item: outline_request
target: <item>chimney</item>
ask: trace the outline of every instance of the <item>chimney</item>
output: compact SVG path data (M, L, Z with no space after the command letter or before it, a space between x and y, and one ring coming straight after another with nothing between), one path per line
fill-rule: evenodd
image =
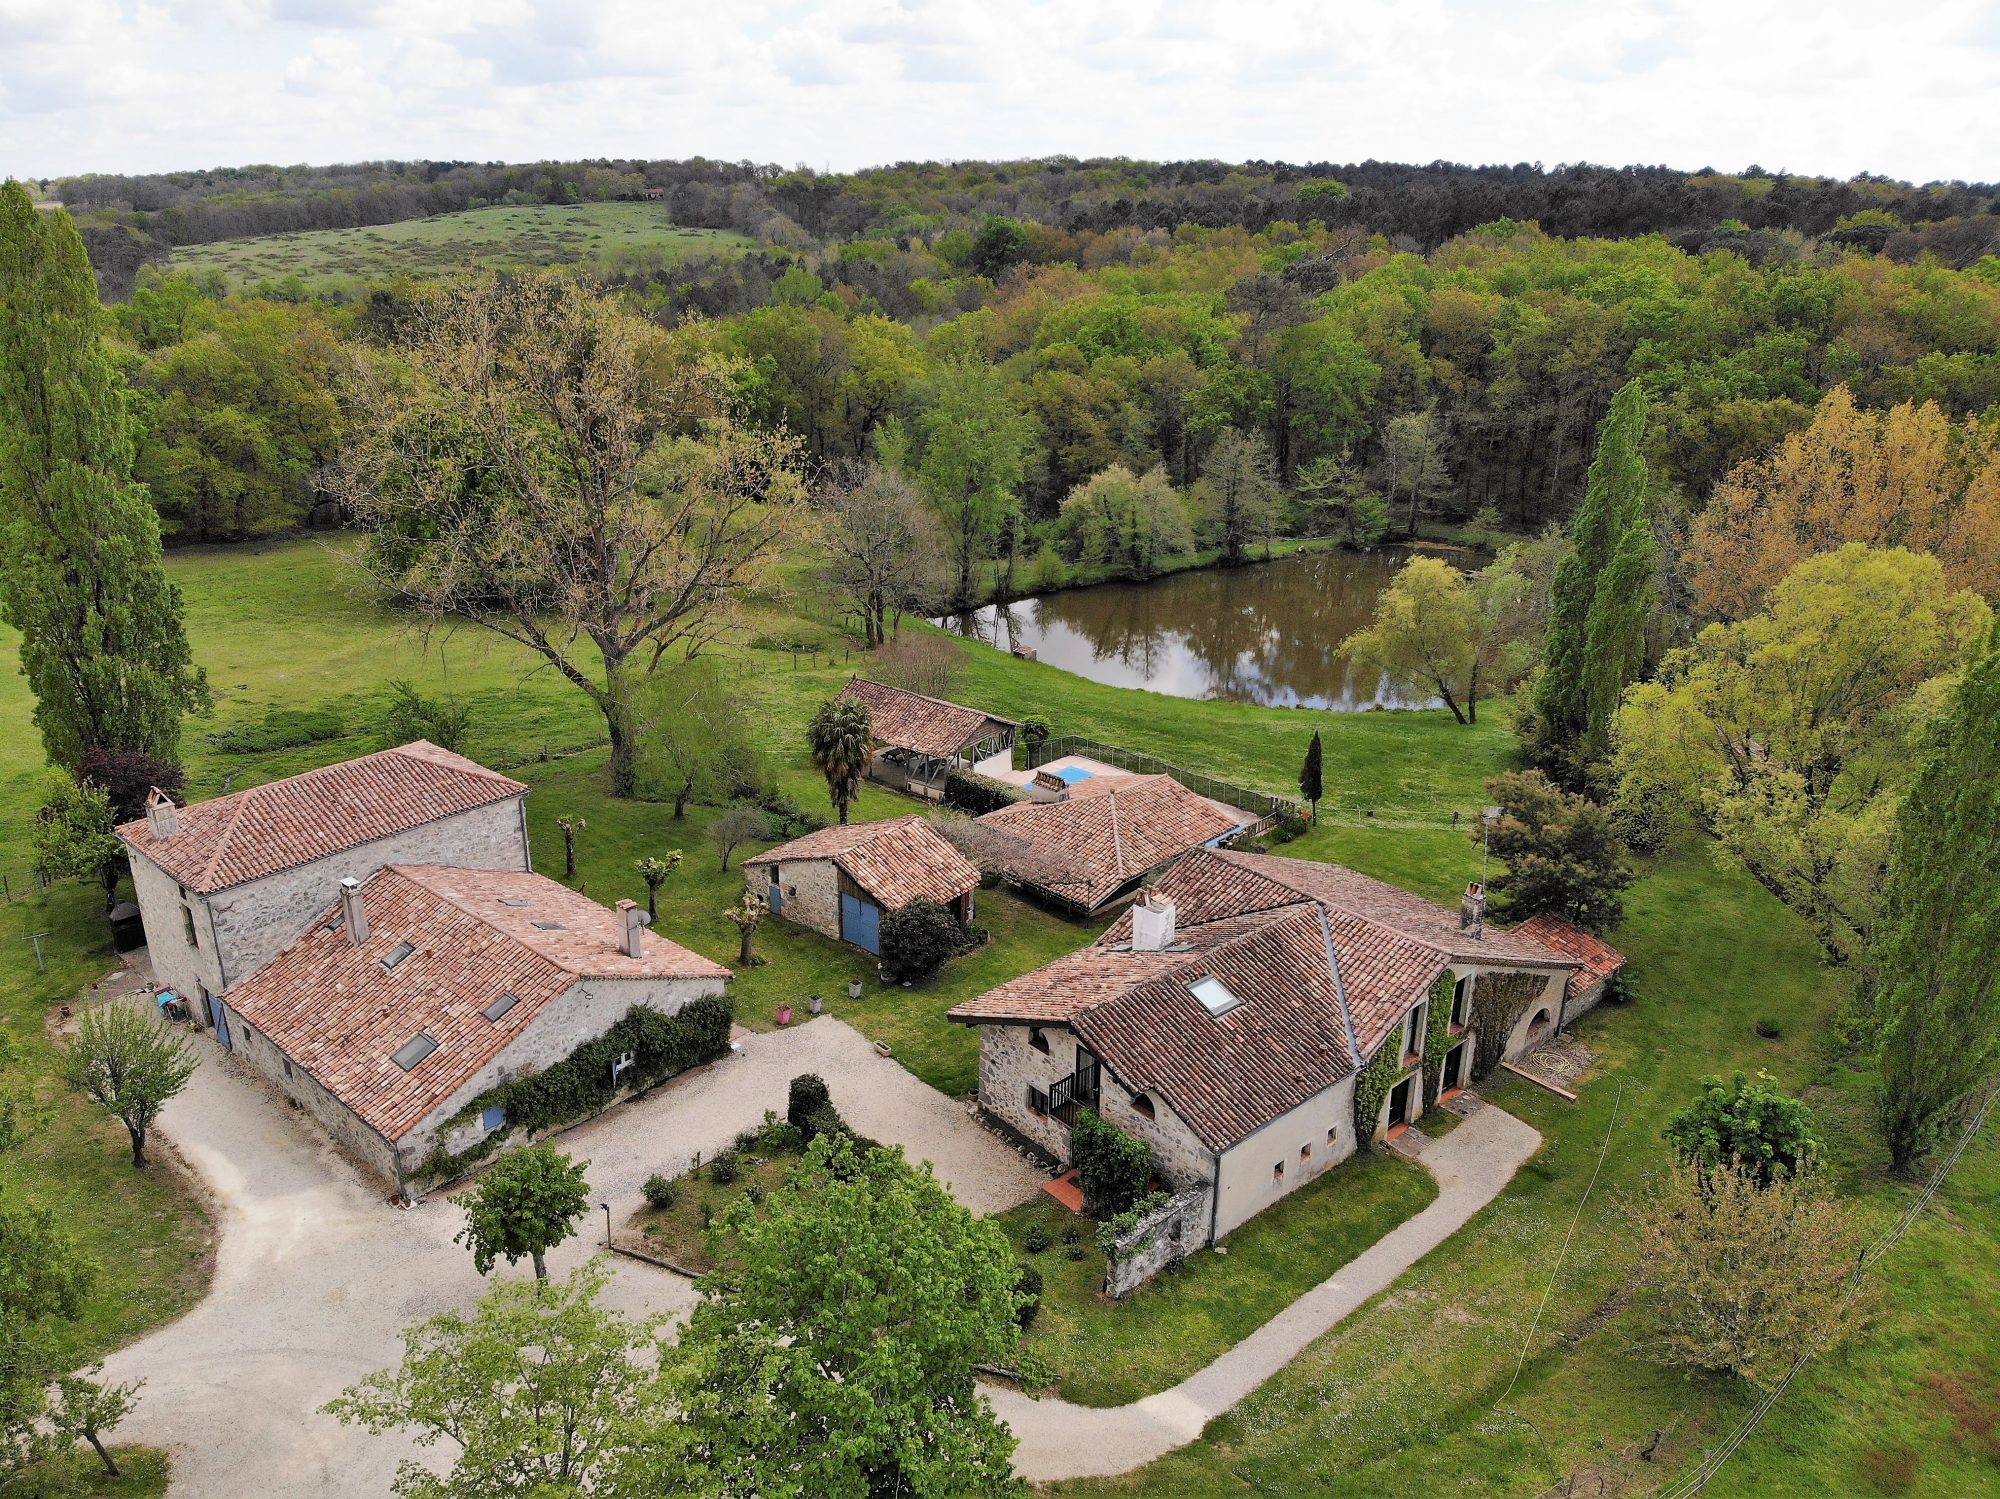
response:
M154 786L149 792L145 804L145 814L151 836L159 840L165 840L175 836L178 830L177 808L170 796Z
M1133 908L1132 949L1136 951L1153 952L1166 950L1174 944L1176 923L1176 906L1172 900L1153 892L1145 892Z
M342 911L349 943L361 946L370 936L366 912L362 898L360 882L351 876L340 880Z
M620 899L615 908L622 922L622 949L627 956L637 958L642 956L641 935L644 928L653 919L639 908L632 899Z
M1483 940L1483 932L1486 898L1483 884L1474 881L1467 886L1461 902L1460 929L1467 932L1476 940Z
M1030 799L1035 802L1044 803L1067 801L1070 795L1070 784L1061 777L1047 770L1041 770L1034 775L1027 787Z

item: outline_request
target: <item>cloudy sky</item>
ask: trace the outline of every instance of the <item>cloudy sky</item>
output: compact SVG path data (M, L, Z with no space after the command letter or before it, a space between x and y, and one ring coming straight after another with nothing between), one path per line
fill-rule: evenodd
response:
M525 160L589 156L716 157L846 169L902 159L1117 154L1161 158L1641 162L1937 178L2000 179L2000 0L1067 0L698 0L0 0L0 177L408 157Z

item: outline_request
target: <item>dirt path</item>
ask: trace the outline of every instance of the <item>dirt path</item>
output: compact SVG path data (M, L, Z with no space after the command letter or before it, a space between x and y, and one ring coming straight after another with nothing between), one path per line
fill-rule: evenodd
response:
M1446 1240L1499 1194L1518 1168L1541 1146L1541 1136L1531 1127L1489 1104L1425 1148L1420 1159L1439 1181L1437 1198L1221 1357L1171 1389L1124 1406L1092 1409L1049 1397L1037 1401L1010 1389L991 1387L986 1390L1019 1439L1015 1468L1024 1478L1039 1481L1124 1474L1198 1438L1208 1422L1235 1406L1320 1337Z

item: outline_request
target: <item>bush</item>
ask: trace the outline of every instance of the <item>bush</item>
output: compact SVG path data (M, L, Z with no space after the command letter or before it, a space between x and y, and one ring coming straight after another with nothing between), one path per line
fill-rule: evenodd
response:
M1051 1237L1046 1228L1039 1224L1029 1226L1023 1237L1023 1246L1027 1253L1038 1254L1046 1250L1051 1242Z
M1061 1242L1068 1247L1082 1243L1083 1233L1079 1226L1072 1224L1065 1227L1061 1235Z
M746 1185L745 1196L753 1205L761 1205L766 1199L767 1191L763 1183L759 1181L753 1180Z
M806 1142L810 1142L814 1134L809 1122L819 1109L830 1107L830 1092L824 1080L816 1074L799 1074L791 1080L788 1088L786 1118L788 1123L799 1129Z
M961 951L967 939L955 916L943 905L931 900L920 900L884 915L880 925L880 949L883 971L892 982L914 981L928 977Z
M1809 1171L1821 1150L1810 1107L1780 1090L1770 1076L1761 1072L1752 1081L1739 1071L1728 1085L1715 1075L1704 1079L1694 1101L1670 1117L1663 1133L1683 1160L1706 1172L1735 1163L1761 1186Z
M269 709L261 722L211 733L208 737L210 745L219 752L227 754L251 754L303 747L344 737L350 730L339 712L328 707L309 709Z
M665 1210L673 1208L678 1196L678 1188L674 1181L657 1172L648 1176L642 1188L642 1193L648 1205L656 1210Z
M976 816L1008 806L1024 799L1028 793L1015 785L973 772L954 769L947 773L942 793L945 804Z
M807 1145L824 1134L836 1137L853 1134L844 1119L829 1101L820 1105L807 1115L801 1132Z
M740 1170L740 1157L733 1147L718 1151L711 1161L708 1169L711 1180L718 1185L728 1185L737 1180Z
M1025 1264L1018 1267L1015 1285L1016 1294L1023 1298L1015 1313L1016 1323L1024 1331L1032 1325L1038 1313L1041 1302L1044 1281L1041 1272L1034 1266Z
M1085 1259L1087 1255L1087 1251L1083 1243L1079 1242L1067 1246L1065 1250L1066 1259L1073 1262L1079 1262Z
M1288 812L1279 814L1276 823L1264 836L1269 845L1283 845L1304 836L1310 829L1310 824L1302 817Z
M1765 1017L1755 1021L1753 1027L1756 1034L1765 1039L1779 1039L1783 1032L1780 1023L1773 1018Z
M1077 1172L1087 1215L1102 1222L1128 1210L1145 1194L1153 1170L1150 1148L1092 1111L1079 1112L1072 1134L1072 1160Z

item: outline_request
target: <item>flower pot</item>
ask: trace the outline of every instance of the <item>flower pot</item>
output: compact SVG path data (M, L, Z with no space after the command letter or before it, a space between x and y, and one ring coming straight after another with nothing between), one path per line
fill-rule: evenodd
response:
M809 1012L814 1015L821 1014L823 1006L823 998L816 994L809 997Z
M852 1000L857 1000L862 996L863 980L857 976L850 980L848 987L848 997Z
M776 1019L779 1026L789 1025L792 1019L793 1012L789 1005L781 1005L777 1012Z

